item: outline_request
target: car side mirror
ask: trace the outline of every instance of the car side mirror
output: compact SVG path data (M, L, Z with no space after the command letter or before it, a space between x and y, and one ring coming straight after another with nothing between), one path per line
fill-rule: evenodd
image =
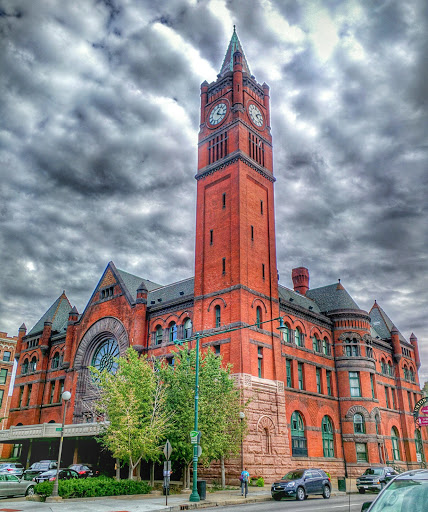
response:
M369 509L372 503L373 502L364 502L362 505L361 512L364 512Z

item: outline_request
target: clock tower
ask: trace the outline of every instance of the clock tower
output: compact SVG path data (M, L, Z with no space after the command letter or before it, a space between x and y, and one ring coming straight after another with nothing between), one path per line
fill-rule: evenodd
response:
M205 81L201 86L201 119L198 150L197 199L194 304L194 330L202 332L253 325L258 325L209 338L209 345L215 345L225 361L233 364L233 374L249 375L257 379L284 382L281 361L281 347L277 321L269 321L279 316L278 284L275 241L273 172L270 118L269 88L266 84L260 85L251 73L235 28L216 82L209 84Z

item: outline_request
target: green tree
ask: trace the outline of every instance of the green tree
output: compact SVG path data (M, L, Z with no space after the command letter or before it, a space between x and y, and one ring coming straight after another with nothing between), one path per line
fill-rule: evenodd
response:
M422 395L424 396L428 396L428 382L427 380L424 384L423 388L422 389Z
M202 435L201 440L202 454L200 461L207 466L214 460L222 460L239 453L243 432L247 425L239 419L239 413L242 409L239 390L235 386L234 381L231 376L231 366L222 367L220 358L210 350L200 354L199 373L199 406L198 427ZM189 434L194 428L194 405L196 349L189 350L186 345L176 351L174 359L174 365L163 365L160 370L167 394L167 408L172 419L167 432L167 436L173 446L172 459L183 466L184 482L187 488L190 483L190 467L193 457L193 448L190 442ZM224 482L224 473L221 478Z
M100 441L115 457L129 464L129 478L132 478L135 467L143 460L156 460L160 453L160 441L165 435L168 418L165 406L165 393L156 373L146 357L139 357L136 351L130 348L124 357L118 358L118 368L115 374L90 368L98 393L96 404L96 411L105 417L108 422L105 430L101 436Z

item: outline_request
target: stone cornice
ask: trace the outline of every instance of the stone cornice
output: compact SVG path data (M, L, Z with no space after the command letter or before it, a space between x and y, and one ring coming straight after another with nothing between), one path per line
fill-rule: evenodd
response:
M207 294L196 296L194 297L194 301L201 300L209 298L214 297L228 293L232 292L230 291L242 290L246 291L254 295L274 303L278 303L278 299L268 296L241 284L237 284L221 290Z
M236 150L222 159L199 170L198 174L195 175L195 179L198 180L202 179L216 172L221 170L238 161L241 161L254 170L260 174L270 182L275 182L276 180L274 176L267 169L263 167L258 164L248 156L241 150Z
M327 317L323 315L309 310L301 306L280 299L280 308L283 312L292 314L297 316L298 315L302 318L313 323L321 326L325 328L332 329L333 322Z
M173 312L182 309L188 309L193 307L193 299L188 296L180 300L175 300L168 303L159 303L155 305L147 306L147 311L150 319L154 314Z

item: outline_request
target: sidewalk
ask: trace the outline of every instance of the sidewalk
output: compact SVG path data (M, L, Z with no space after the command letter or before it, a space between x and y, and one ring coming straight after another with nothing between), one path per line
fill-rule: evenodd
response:
M12 509L17 512L25 511L30 512L156 512L160 511L167 512L173 512L239 504L244 503L252 503L271 500L270 486L263 488L251 487L247 498L242 497L239 489L218 491L213 493L207 492L206 499L199 502L189 502L189 494L176 494L168 496L168 506L165 505L165 496L149 495L124 496L95 498L70 499L57 503L43 503L22 499L0 499L0 512Z

